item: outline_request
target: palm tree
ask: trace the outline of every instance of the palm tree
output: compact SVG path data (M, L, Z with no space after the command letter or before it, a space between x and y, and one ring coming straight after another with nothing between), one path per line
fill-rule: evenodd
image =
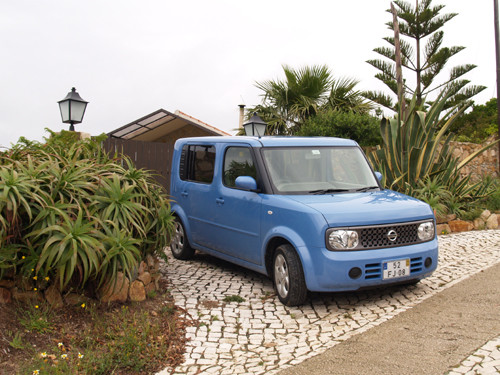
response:
M262 119L268 123L268 134L295 134L309 117L314 116L320 111L329 110L351 111L367 113L372 107L361 97L361 92L353 90L358 81L350 79L343 79L337 80L333 79L329 68L325 65L306 66L297 70L284 64L283 68L285 75L285 80L269 80L255 83L257 87L262 90L262 103L248 110L249 115L257 112Z
M269 80L262 82L257 82L256 86L263 91L263 98L262 103L249 112L252 113L256 111L268 124L270 134L287 134L298 128L303 121L312 115L316 114L318 110L326 100L331 83L331 74L329 70L326 66L318 66L306 67L296 70L288 66L284 65L285 80Z
M341 78L339 79L333 79L330 94L326 103L323 109L345 112L351 112L361 114L368 114L374 107L372 103L365 100L361 91L355 89L355 87L360 81L350 78Z

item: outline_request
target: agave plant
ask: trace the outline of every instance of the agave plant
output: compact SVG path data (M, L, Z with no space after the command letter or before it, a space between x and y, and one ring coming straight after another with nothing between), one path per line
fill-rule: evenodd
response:
M447 131L459 115L464 111L465 107L453 109L444 115L443 111L448 96L442 93L426 112L418 107L415 96L404 113L400 113L391 119L382 119L380 127L384 145L379 147L368 155L373 167L383 173L383 184L392 189L411 195L415 195L417 189L421 188L420 184L428 182L429 177L436 184L440 185L460 200L476 199L484 197L491 191L489 184L480 182L475 184L470 184L470 177L462 177L460 170L478 155L494 145L494 143L484 147L460 162L453 155L450 143L453 138L453 134L447 135Z

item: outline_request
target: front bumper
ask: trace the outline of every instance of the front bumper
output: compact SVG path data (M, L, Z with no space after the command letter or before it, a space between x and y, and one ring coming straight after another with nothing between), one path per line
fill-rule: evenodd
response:
M346 291L352 291L364 288L374 287L422 279L429 276L437 268L438 260L438 242L435 238L428 242L413 245L381 249L350 251L331 251L325 248L300 249L307 287L311 291L325 292ZM383 280L383 262L410 259L410 274L400 278ZM349 271L356 267L361 270L361 274L355 278L349 276Z

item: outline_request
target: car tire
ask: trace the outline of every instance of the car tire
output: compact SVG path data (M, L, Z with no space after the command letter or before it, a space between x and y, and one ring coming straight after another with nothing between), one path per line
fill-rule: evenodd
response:
M177 216L174 221L174 232L171 241L170 246L172 254L176 259L185 260L192 258L194 254L194 249L190 245L186 235L184 227L182 223Z
M295 306L303 304L306 300L308 291L306 285L302 266L299 258L293 246L285 244L279 246L275 252L273 262L273 278L275 290L280 301L287 306Z

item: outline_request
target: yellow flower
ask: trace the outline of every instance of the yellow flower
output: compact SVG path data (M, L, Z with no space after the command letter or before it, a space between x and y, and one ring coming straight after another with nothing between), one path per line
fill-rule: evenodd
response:
M48 281L51 279L47 276L46 278L45 276L45 280Z
M67 354L62 354L61 357L63 359L67 359Z
M22 256L22 259L25 259L25 256Z
M37 276L35 276L34 275L33 280L37 280Z
M85 308L86 304L85 306L85 303L82 303L81 306L83 308Z
M79 352L78 354L78 358L80 359L84 357L84 355Z
M34 370L33 373L33 375L39 375L39 370Z
M35 286L34 291L37 291L37 288Z
M37 305L35 305L35 308L38 309L40 307Z
M35 269L31 269L32 273L34 270Z

